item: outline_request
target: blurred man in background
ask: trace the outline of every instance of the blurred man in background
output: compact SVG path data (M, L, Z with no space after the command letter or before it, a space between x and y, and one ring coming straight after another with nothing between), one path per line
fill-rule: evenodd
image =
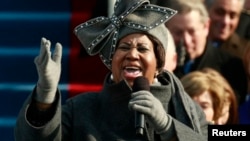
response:
M233 88L238 98L238 102L242 102L245 97L247 89L247 82L245 72L243 65L242 60L218 48L213 47L213 44L207 40L209 34L210 24L210 19L207 11L204 4L201 0L169 0L167 5L163 5L179 11L170 21L166 23L166 25L172 34L174 38L175 43L178 49L180 42L185 49L187 56L186 55L184 63L182 66L178 66L174 71L177 77L181 78L188 73L197 70L207 67L213 68L222 74L228 81Z

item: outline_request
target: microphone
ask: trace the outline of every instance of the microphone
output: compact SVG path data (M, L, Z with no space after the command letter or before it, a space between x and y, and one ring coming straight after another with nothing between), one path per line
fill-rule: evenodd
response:
M150 89L149 83L147 78L143 77L144 76L140 76L136 78L135 78L132 88L133 92L136 92L141 90L145 90L149 91ZM144 114L143 114L139 112L135 111L135 123L136 135L143 135L143 131L145 124L145 119Z
M187 57L187 54L186 49L183 42L183 39L179 40L181 41L176 45L176 51L178 56L177 59L177 67L182 67L184 65L186 57Z
M190 57L188 53L184 44L184 42L182 38L176 45L176 49L177 55L178 56L177 59L177 68L180 68L185 66L188 61L192 61L190 59Z

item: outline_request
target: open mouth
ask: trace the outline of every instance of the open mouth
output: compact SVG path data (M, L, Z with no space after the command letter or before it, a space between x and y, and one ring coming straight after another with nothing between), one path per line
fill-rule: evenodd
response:
M124 70L124 76L127 77L133 77L133 78L137 77L142 74L142 72L141 68L132 66L128 67L125 67Z

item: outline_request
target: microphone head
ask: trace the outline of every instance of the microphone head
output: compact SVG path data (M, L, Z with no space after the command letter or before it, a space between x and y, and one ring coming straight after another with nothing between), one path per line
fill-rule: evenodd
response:
M149 82L147 78L143 76L138 76L140 77L135 78L132 89L133 91L134 92L142 90L148 90L149 92L150 88Z

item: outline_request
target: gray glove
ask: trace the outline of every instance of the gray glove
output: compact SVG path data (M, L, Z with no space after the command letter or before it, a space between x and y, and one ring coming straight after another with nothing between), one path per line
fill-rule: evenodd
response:
M50 41L45 38L42 38L41 41L40 50L40 54L36 57L34 61L37 69L39 79L38 79L36 95L35 94L35 99L39 102L48 104L53 103L56 94L57 88L59 82L61 71L61 66L62 50L62 46L60 43L56 43L54 52L51 58L51 54L52 54L50 50L51 49L51 45Z
M130 109L140 112L144 114L145 114L147 121L155 130L156 132L160 134L168 130L169 127L172 122L172 120L170 116L168 116L163 107L160 101L152 95L149 91L141 90L142 91L138 91L131 94L131 98L132 97L128 105Z

